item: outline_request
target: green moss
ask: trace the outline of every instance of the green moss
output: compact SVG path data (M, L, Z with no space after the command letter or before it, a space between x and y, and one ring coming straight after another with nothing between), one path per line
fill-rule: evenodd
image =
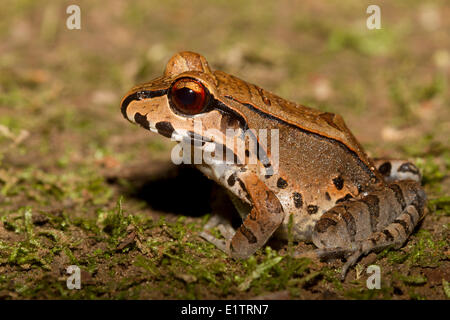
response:
M430 186L435 188L438 192L440 189L440 184L446 174L440 167L436 162L433 157L428 157L424 159L419 159L415 162L417 166L422 173L423 177L423 183Z
M349 31L349 29L344 30L337 28L332 28L328 40L328 48L332 51L338 51L344 49L348 49L353 50L359 53L372 56L383 55L387 54L394 50L396 45L394 33L392 33L390 29L370 30L359 32Z
M247 276L241 280L241 282L238 287L238 290L243 291L248 290L251 285L253 281L261 277L268 276L269 271L283 259L283 257L279 256L267 246L266 249L266 256L264 260L260 263L256 263L256 258L253 256L246 260L245 265L246 263L246 268L251 270Z
M345 296L352 299L363 300L384 299L390 299L392 295L392 289L390 288L383 288L379 289L374 289L360 288L347 290L345 293Z
M441 215L450 216L450 196L439 197L441 198L430 199L428 202L428 206L431 212L433 212L438 215Z
M158 270L155 264L152 260L145 257L141 255L140 255L136 257L134 264L135 265L139 267L141 267L148 272L153 276L157 276L159 272L156 270Z
M449 282L448 282L444 279L442 280L443 290L447 298L450 299L450 287Z
M388 248L386 249L378 255L378 259L387 256L389 262L395 264L402 263L406 263L410 266L431 267L436 267L440 265L440 261L444 260L445 256L442 249L447 245L447 241L434 240L430 232L431 231L421 229L416 233L414 241L410 242L405 251L392 250L392 248Z
M425 276L421 275L412 275L408 276L398 273L396 273L395 272L394 277L400 280L407 285L420 286L421 286L427 283L427 279Z
M109 240L112 245L117 246L119 243L119 239L125 237L127 228L132 222L132 217L123 215L122 202L123 198L121 197L117 203L116 209L109 211L101 211L98 215L97 224L102 227L102 231L109 235Z

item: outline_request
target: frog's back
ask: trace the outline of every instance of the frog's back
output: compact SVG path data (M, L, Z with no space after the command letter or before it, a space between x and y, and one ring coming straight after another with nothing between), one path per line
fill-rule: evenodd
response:
M251 108L255 111L276 119L301 130L334 140L342 144L352 152L353 152L369 167L373 167L372 161L368 158L363 149L356 139L347 127L341 116L335 114L314 109L288 101L268 91L226 73L219 71L215 71L214 74L218 83L218 89L221 95L225 97L229 97L246 107Z

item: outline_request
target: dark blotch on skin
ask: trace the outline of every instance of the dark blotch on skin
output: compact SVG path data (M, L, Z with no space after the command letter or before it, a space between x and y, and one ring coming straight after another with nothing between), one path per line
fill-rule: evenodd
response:
M337 225L337 221L334 220L332 216L332 215L325 213L319 220L316 224L314 228L316 232L321 233L326 232L329 227Z
M390 175L392 166L390 162L385 162L378 169L380 173L384 176L388 176Z
M366 204L368 208L372 231L375 231L378 224L379 218L379 198L375 195L369 195L361 199L361 203L362 202Z
M341 214L341 216L344 220L346 224L348 233L349 233L352 242L353 241L354 241L356 233L356 224L355 220L353 216L349 211L350 207L344 206L344 210Z
M170 122L164 121L162 122L157 122L155 126L158 131L158 133L168 138L171 138L172 134L174 131L174 129Z
M303 204L303 202L302 195L300 193L294 192L293 194L293 198L294 204L296 208L301 208Z
M247 228L243 223L239 228L238 230L243 234L250 244L253 244L257 242L257 238L256 237L251 230Z
M142 127L148 130L149 130L149 123L146 116L139 113L136 113L134 117L135 122L139 124Z
M245 193L245 197L251 202L252 201L248 191L244 183L241 179L237 178L236 178L241 188Z
M402 226L407 236L409 233L409 228L406 222L402 220L398 219L394 220L394 223L396 223Z
M333 182L333 183L337 189L338 190L342 190L344 185L344 179L340 176L337 177L332 180Z
M400 186L396 184L392 184L388 186L392 191L393 191L398 202L401 206L401 209L404 210L406 206L406 204L403 193Z
M394 239L393 235L386 229L382 231L383 235L384 233L387 239L387 241L393 241Z
M357 182L357 187L358 193L361 193L363 189L362 185L358 183Z
M288 184L284 179L280 177L277 181L277 187L281 189L285 189L288 185Z
M350 194L346 194L345 196L341 198L336 201L336 204L344 202L350 200L348 199L352 199L354 197Z
M275 214L279 214L283 212L283 208L282 208L281 204L272 191L266 191L266 199L265 204L266 208L270 213Z
M420 174L419 173L418 169L412 164L408 162L401 165L398 170L400 172L408 172L412 173L416 175Z
M314 205L309 205L308 204L307 209L308 214L312 215L313 214L317 213L318 211L318 206Z
M234 186L236 181L236 175L234 172L232 175L231 174L227 180L228 185L230 186Z
M412 202L411 205L413 205L418 213L420 218L421 217L422 217L424 213L424 209L426 198L426 197L419 194L417 194L415 198Z

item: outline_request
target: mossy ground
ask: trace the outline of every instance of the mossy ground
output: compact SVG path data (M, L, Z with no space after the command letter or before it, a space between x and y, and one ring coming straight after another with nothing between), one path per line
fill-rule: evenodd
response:
M365 25L367 2L358 0L320 3L313 1L192 1L188 2L164 1L121 2L79 1L82 17L82 30L66 30L66 6L72 3L22 0L4 3L0 15L0 227L0 298L11 299L110 299L174 299L248 298L257 297L315 299L446 299L450 294L449 230L450 226L450 101L449 97L450 43L450 5L445 1L379 1L382 17L382 30L367 30ZM133 85L160 75L168 58L179 49L204 53L213 67L236 75L277 93L285 98L341 115L372 157L410 158L422 169L429 202L429 214L404 247L366 256L349 274L345 282L339 282L340 262L328 263L288 257L291 245L308 251L312 245L271 242L247 261L234 261L197 236L210 213L209 196L210 182L193 170L173 166L170 162L171 143L126 122L118 110L121 97ZM382 281L380 290L367 290L365 266L375 263L381 267ZM68 290L66 267L77 264L82 270L82 290Z

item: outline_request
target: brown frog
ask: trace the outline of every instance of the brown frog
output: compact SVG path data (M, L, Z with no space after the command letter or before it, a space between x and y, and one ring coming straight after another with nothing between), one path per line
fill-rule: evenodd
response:
M212 216L201 235L235 258L247 258L266 243L272 235L286 240L290 231L294 240L312 242L318 249L314 252L320 258L346 258L342 273L343 278L349 267L355 264L360 257L388 246L401 247L424 215L426 196L420 184L421 174L411 162L397 160L370 160L345 124L341 116L313 109L288 101L254 85L221 71L212 71L204 57L194 52L179 52L170 59L162 76L147 83L135 87L122 99L121 108L123 116L147 129L179 142L186 159L193 159L197 150L202 155L209 154L209 160L193 162L199 170L225 188L244 222L236 231L219 216ZM217 225L226 240L216 239L207 231ZM270 138L257 132L262 129L271 134Z

